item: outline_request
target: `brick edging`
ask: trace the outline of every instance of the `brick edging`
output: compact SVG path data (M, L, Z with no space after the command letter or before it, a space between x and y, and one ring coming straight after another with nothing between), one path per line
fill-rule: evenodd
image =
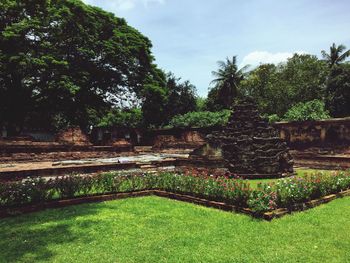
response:
M176 200L214 208L227 211L243 213L255 217L270 221L275 218L278 218L296 211L303 211L345 196L350 196L350 189L336 194L327 195L321 198L298 204L293 205L291 208L280 208L260 214L256 213L250 209L231 205L224 202L213 201L186 194L176 193L160 190L146 190L122 193L103 195L87 196L70 199L56 200L39 204L32 205L13 208L0 208L0 218L4 218L24 214L45 210L45 209L58 208L87 203L100 202L133 197L138 197L154 195L157 196Z
M304 211L313 208L322 204L327 203L338 198L341 198L346 196L350 196L350 189L346 190L338 193L325 196L318 199L316 199L302 203L296 204L293 205L293 207L287 208L279 208L275 210L263 213L263 218L267 220L271 220L274 218L279 218L287 214L298 211Z
M10 217L18 215L41 211L46 209L59 208L75 205L98 202L109 201L119 199L123 199L133 197L139 197L153 195L153 190L146 190L142 191L138 191L122 193L110 194L102 195L86 196L69 199L54 200L47 202L18 207L10 208L0 208L0 218Z

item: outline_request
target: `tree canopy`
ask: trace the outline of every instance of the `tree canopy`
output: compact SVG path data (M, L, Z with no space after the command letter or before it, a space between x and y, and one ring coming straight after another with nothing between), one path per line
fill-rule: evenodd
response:
M285 62L278 64L261 64L251 71L238 74L240 76L235 83L236 92L234 92L236 97L249 96L254 98L258 105L260 111L263 115L270 116L270 120L298 120L315 119L333 117L342 117L350 115L350 98L349 94L350 86L349 64L345 59L350 55L345 46L333 44L330 48L330 54L322 50L323 59L319 59L315 55L303 54L295 54ZM214 111L218 111L228 106L226 102L219 98L224 97L230 97L227 92L223 97L221 90L223 86L218 84L223 83L225 76L225 68L231 68L233 72L237 72L237 66L232 65L237 61L227 59L227 62L221 62L219 71L215 74L223 76L214 80L217 85L210 89L205 105L207 110Z
M282 63L276 66L272 64L262 64L248 74L246 80L242 81L239 91L241 95L248 95L253 97L257 102L261 111L266 114L275 114L282 116L292 107L298 103L310 101L315 99L324 100L326 89L326 81L329 71L326 63L318 59L316 56L304 54L294 54L294 56L288 59L286 63Z
M104 110L109 104L111 98L125 99L125 90L133 92L137 95L141 94L144 86L149 80L157 82L151 49L151 41L133 28L127 25L126 21L117 17L98 8L86 5L78 0L37 0L33 1L23 0L5 0L0 2L0 83L1 103L0 123L7 124L10 131L14 132L22 126L28 117L36 116L41 124L49 126L58 115L71 124L77 124L84 127L89 124L89 112Z
M69 125L78 125L83 128L93 125L107 126L111 125L137 127L157 127L169 124L175 126L213 123L228 114L222 109L230 109L233 99L242 96L250 96L254 98L263 114L272 115L274 119L283 118L304 118L308 114L313 118L325 116L341 117L350 115L350 68L346 60L350 55L350 51L343 45L332 44L328 52L322 51L323 61L312 55L296 54L280 65L263 64L247 73L248 66L238 68L236 55L218 63L218 70L211 72L214 78L206 100L197 97L195 86L188 81L182 81L172 73L167 74L156 66L151 50L152 45L150 40L128 24L125 20L96 7L89 6L78 0L1 0L0 5L0 127L5 126L10 136L18 134L24 126L34 128L59 129ZM213 115L209 111L222 111ZM311 109L317 107L316 112Z

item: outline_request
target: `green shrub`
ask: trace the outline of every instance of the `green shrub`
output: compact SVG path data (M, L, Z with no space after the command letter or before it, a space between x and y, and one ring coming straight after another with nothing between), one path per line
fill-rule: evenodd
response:
M277 194L272 186L268 184L263 184L259 183L257 189L252 191L250 195L247 204L248 202L248 207L258 214L267 211L275 209L277 206Z
M116 192L120 191L120 187L122 182L122 178L119 176L115 176L115 174L111 173L104 173L106 174L101 174L97 176L95 180L96 180L95 185L96 190L103 193L107 193Z
M206 111L198 112L190 112L183 115L178 115L173 118L169 123L169 127L175 127L179 128L184 127L205 127L218 126L222 126L226 125L228 121L231 114L231 110L221 110L223 111L213 112Z
M145 190L159 189L177 193L188 194L210 200L224 202L235 206L246 207L259 214L280 207L292 208L301 203L345 190L350 188L350 172L337 172L329 174L319 173L297 177L292 177L278 180L276 184L259 184L257 189L252 189L247 181L230 177L233 175L219 172L214 173L207 171L200 172L194 170L181 172L169 172L157 174L120 174L120 172L111 172L104 174L88 176L69 175L65 176L60 176L54 179L46 180L42 178L31 178L18 182L4 183L0 185L0 207L16 206L52 200L54 196L58 199L71 198L84 195L118 193Z
M302 102L297 104L288 110L286 114L284 115L283 119L289 121L298 121L313 120L317 120L326 119L330 118L329 112L325 109L325 104L323 101L319 100L314 100L303 103Z
M269 122L272 123L280 121L281 119L277 114L274 114L270 115L267 117Z
M134 109L130 109L124 110L114 109L107 113L100 121L98 125L100 127L110 127L114 126L115 127L136 128L141 127L142 125L143 120L142 113L141 109L135 108Z
M59 195L63 198L71 198L75 196L81 191L83 186L86 187L83 183L84 179L85 178L74 174L67 176L60 176L56 178L53 182L53 184Z
M324 173L307 174L301 177L292 177L278 180L275 186L278 198L278 206L283 207L289 207L299 203L322 197L323 196L340 192L349 188L350 186L350 172L335 172L330 174Z
M305 178L301 177L294 177L290 178L284 179L278 181L276 185L276 189L278 198L279 205L285 207L289 207L297 203L301 203L310 200L313 192L312 186Z
M4 206L8 206L25 204L30 203L39 203L45 201L51 200L54 194L54 190L51 183L42 178L27 178L20 182L1 183L0 192L0 204Z

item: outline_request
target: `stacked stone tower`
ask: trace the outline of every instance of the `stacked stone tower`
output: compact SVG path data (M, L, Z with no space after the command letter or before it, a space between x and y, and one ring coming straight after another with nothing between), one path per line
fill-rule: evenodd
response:
M247 177L253 178L266 177L278 177L293 172L293 161L289 153L289 150L285 142L278 136L278 132L264 119L260 117L256 104L251 98L246 98L236 102L233 106L233 111L228 124L222 131L215 132L207 138L210 145L214 145L221 148L222 156L228 169L233 173Z

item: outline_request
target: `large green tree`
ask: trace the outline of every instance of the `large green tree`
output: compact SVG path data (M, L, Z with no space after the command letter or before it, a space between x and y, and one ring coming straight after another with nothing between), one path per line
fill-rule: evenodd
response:
M282 117L291 107L300 102L304 102L311 101L315 99L324 100L326 93L326 82L329 71L327 64L323 61L319 60L316 56L305 54L294 54L286 63L282 63L277 66L266 64L261 65L250 72L246 79L241 84L239 90L241 94L252 96L257 102L262 113L269 114L276 114Z
M272 99L276 95L274 90L277 85L273 85L277 80L278 68L273 64L262 64L248 74L246 79L242 81L239 90L239 94L242 96L248 96L253 97L256 101L260 109L264 112L273 112L276 107L276 103L279 102Z
M2 0L0 4L0 85L1 103L0 124L6 124L11 134L21 128L28 117L32 112L36 112L42 122L42 127L46 123L51 123L58 114L69 123L86 127L89 123L89 112L94 111L105 110L112 96L122 98L123 91L127 90L141 96L143 88L147 81L154 72L153 58L151 54L151 42L136 30L127 25L126 21L95 7L88 6L77 0Z
M148 82L150 85L146 85L143 94L143 99L142 108L145 126L158 127L166 124L175 116L184 114L196 110L196 88L188 81L180 82L181 79L176 77L173 73L164 74L159 68L157 72L158 79L154 79Z

